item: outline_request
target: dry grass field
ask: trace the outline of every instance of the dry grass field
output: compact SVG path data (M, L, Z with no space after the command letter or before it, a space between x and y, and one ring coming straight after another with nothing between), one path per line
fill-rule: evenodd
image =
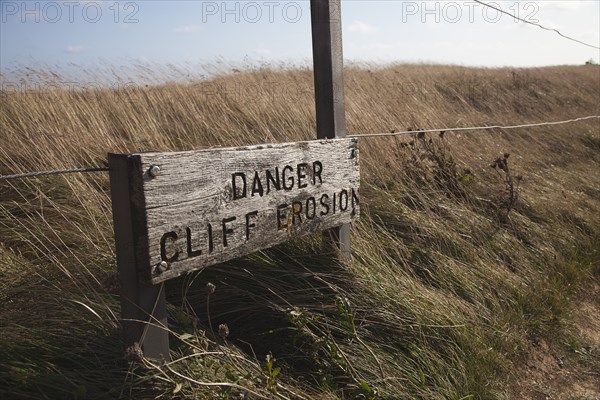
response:
M0 399L260 399L597 399L600 394L600 343L593 327L599 327L598 287L600 280L600 119L546 127L361 139L361 221L352 227L353 260L341 264L322 252L319 234L169 281L167 291L173 361L155 365L122 347L108 173L78 174L0 181ZM251 68L202 81L100 90L7 91L0 93L0 175L32 171L103 165L107 152L165 151L308 140L316 136L311 70L299 68L273 69ZM484 69L434 65L397 65L385 67L349 66L345 73L348 134L553 121L600 114L600 71L599 66ZM229 336L219 335L219 326L227 324Z

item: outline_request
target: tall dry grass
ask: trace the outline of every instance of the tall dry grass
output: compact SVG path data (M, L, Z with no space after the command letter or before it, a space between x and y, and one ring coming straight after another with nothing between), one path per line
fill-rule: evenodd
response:
M0 182L0 323L1 393L7 398L234 398L245 391L257 398L355 398L500 399L529 340L542 335L569 338L569 299L597 267L600 224L599 121L593 120L570 125L524 129L360 140L363 218L353 227L353 261L342 266L322 253L317 235L169 282L168 295L174 363L153 367L132 355L124 361L119 336L119 316L107 174L81 174ZM118 90L51 90L2 93L0 112L0 174L101 165L109 152L165 151L303 140L316 136L311 70L255 68L201 81L134 87L127 85ZM451 66L399 65L349 67L345 73L348 134L559 120L600 113L598 66L527 69L477 69ZM505 173L489 165L506 151L511 174L523 176L513 208L508 211ZM231 334L224 340L215 331L220 324L227 324ZM276 360L270 369L264 359L270 352ZM215 294L207 293L206 283L216 284ZM582 355L581 363L599 363ZM109 70L103 77L119 74Z

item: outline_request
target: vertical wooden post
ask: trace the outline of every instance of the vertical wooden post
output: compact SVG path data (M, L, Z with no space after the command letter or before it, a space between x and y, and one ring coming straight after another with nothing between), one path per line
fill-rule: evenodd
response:
M138 265L145 255L136 246L136 241L143 242L145 235L145 221L136 214L136 210L143 209L144 198L141 189L141 167L139 161L134 157L123 154L108 154L110 182L117 262L120 287L121 317L124 343L126 347L139 343L145 357L157 360L170 359L164 284L153 285L140 282L138 278Z
M317 133L317 139L340 138L346 137L344 94L342 37L341 20L341 0L311 0L311 19L316 111ZM336 251L340 252L342 257L350 257L350 225L346 224L324 232L325 242Z

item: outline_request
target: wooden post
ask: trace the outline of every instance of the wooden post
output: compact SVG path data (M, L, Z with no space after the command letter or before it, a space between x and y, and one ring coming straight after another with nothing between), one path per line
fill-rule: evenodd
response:
M342 38L341 19L341 0L311 0L311 18L316 109L317 139L342 138L346 136L345 121ZM339 227L330 229L324 233L325 242L344 258L350 257L350 224L345 224Z
M147 235L145 226L133 210L140 208L132 206L134 202L145 202L139 181L141 165L138 157L120 154L109 154L110 181L114 228L120 289L121 313L124 345L128 347L135 343L139 343L145 357L157 360L170 358L169 349L164 284L153 285L141 282L138 278L139 267L146 255L136 253L136 241L143 240Z

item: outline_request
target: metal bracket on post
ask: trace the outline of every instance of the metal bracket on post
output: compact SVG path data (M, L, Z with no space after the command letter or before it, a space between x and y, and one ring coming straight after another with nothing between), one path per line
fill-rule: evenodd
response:
M311 0L311 18L314 74L317 130L317 139L346 138L344 92L342 35L341 22L341 0ZM350 224L345 224L339 227L324 232L325 243L335 251L339 252L342 258L350 258Z
M137 215L136 210L142 209L144 200L140 180L142 175L139 171L140 167L134 156L122 154L109 154L110 181L117 263L120 286L121 316L124 345L128 347L138 342L146 358L157 360L170 358L164 283L154 285L142 282L138 278L138 271L141 259L145 258L143 251L135 243L142 243L145 236L145 221Z

